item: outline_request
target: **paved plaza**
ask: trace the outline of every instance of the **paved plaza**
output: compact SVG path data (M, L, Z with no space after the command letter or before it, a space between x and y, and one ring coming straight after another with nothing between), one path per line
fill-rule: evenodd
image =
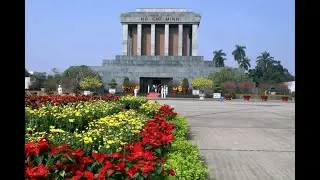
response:
M167 104L173 106L175 110L188 119L191 129L190 135L192 142L198 145L202 157L205 161L207 166L210 170L209 175L211 179L224 180L288 180L295 179L295 103L273 102L252 102L230 101L225 102L213 101L177 100L156 100L162 104Z

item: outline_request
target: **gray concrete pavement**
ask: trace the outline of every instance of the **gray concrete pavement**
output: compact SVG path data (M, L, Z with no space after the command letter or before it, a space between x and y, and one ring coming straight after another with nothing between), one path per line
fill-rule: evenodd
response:
M209 101L166 100L156 100L162 104L167 104L173 106L176 111L187 118L191 127L191 138L194 143L198 145L201 154L210 170L209 174L212 179L223 180L288 180L295 179L295 103L273 102L252 102L230 101L225 102Z

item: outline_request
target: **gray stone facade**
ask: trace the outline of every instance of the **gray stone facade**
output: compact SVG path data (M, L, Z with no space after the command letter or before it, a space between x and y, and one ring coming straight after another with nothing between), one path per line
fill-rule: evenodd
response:
M202 56L124 56L118 55L120 56L116 56L115 60L103 60L103 66L92 66L92 68L97 71L102 75L103 79L104 86L108 89L108 84L112 79L116 79L118 86L118 90L120 90L124 77L129 77L129 79L140 83L140 77L167 78L173 78L173 80L181 80L184 78L188 78L190 86L193 78L202 76L203 77L207 77L211 73L213 73L217 70L214 65L212 61L204 61Z

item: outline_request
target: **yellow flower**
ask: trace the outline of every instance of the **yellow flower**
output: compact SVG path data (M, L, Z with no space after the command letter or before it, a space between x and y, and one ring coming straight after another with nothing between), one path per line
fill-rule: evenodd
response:
M50 129L54 129L56 127L54 126L50 126Z
M54 132L60 133L64 133L65 131L61 129L50 129L50 132L56 133Z
M31 131L33 129L29 127L30 128L25 129L28 131Z
M70 123L74 122L74 119L69 119L69 122L72 122Z

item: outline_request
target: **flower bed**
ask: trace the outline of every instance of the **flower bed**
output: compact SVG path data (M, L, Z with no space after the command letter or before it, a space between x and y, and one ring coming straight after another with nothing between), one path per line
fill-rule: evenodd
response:
M117 96L112 95L108 94L103 95L105 96L87 96L83 95L79 96L67 96L53 95L43 96L33 95L29 95L25 96L25 102L26 106L33 107L31 108L36 108L40 106L48 103L53 104L59 105L62 104L66 104L74 102L89 101L100 100L111 101L115 101L119 100L119 97Z
M116 102L97 101L89 102L68 103L64 102L54 105L45 102L39 107L26 107L26 140L25 151L26 155L25 164L25 170L26 179L68 179L72 180L79 179L125 179L203 179L207 170L200 159L197 147L186 140L188 129L187 121L175 113L171 107L167 105L161 106L157 103L142 98L127 96Z

